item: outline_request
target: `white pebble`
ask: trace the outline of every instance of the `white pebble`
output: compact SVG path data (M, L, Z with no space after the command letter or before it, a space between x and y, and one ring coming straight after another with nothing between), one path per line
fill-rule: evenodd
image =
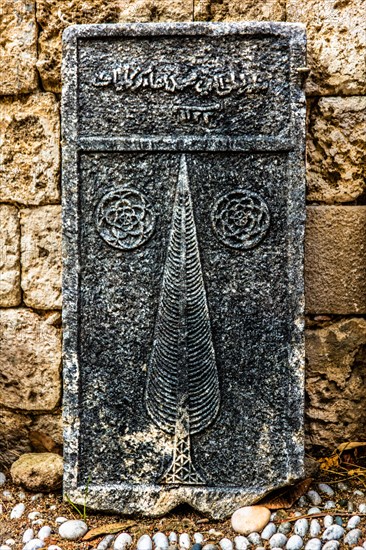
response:
M361 520L360 516L356 515L350 518L347 524L346 528L349 530L356 528L359 524Z
M63 550L57 545L50 545L47 550Z
M302 518L302 519L297 520L294 525L294 532L295 534L301 536L299 537L303 537L307 534L309 527L309 523L307 519L306 518Z
M18 519L22 517L24 513L25 509L25 507L24 503L20 503L16 505L15 505L11 512L10 517L10 519Z
M24 533L22 539L23 543L27 543L28 542L34 538L34 531L32 528L28 528Z
M194 532L193 538L195 543L198 544L202 544L204 540L203 534L199 532L195 533Z
M317 507L312 507L307 511L308 515L312 515L321 513L320 509Z
M238 550L246 550L250 545L250 544L247 538L243 536L239 535L241 536L236 536L234 539L235 549Z
M6 481L6 477L4 473L0 472L0 486L3 486L4 485Z
M287 550L300 550L303 546L303 542L302 538L298 535L292 535L287 542L286 547Z
M44 547L45 545L44 541L41 540L37 538L33 538L35 539L32 539L28 542L26 544L23 548L23 550L37 550Z
M42 526L44 524L44 520L40 518L39 519L32 521L32 525L37 526Z
M13 499L13 496L11 492L7 490L5 490L4 492L3 490L3 495L5 499L5 500L9 501Z
M366 513L366 505L365 503L361 503L358 508L360 513Z
M319 494L314 490L310 490L309 492L308 490L307 496L311 503L315 506L317 506L321 504L322 500Z
M308 501L304 495L300 497L297 504L301 507L304 507L308 505Z
M292 529L292 524L289 522L285 522L280 524L277 530L277 532L287 535Z
M168 539L170 544L176 544L178 539L177 536L178 535L174 532L171 532L169 535Z
M350 531L349 531L345 537L344 540L345 543L352 546L357 544L359 540L362 535L362 533L360 529L354 529Z
M326 515L328 516L325 516L323 521L325 529L331 526L334 522L334 520L332 516L330 515Z
M276 532L276 528L275 524L271 522L272 523L268 523L261 533L261 538L264 540L269 540Z
M335 540L330 540L332 541L328 541L323 547L322 550L338 550L340 546L340 545L339 541Z
M26 496L24 492L19 492L18 495L19 500L25 500Z
M140 537L137 543L137 550L152 550L152 541L149 535L145 534Z
M179 547L185 549L189 550L190 546L190 538L188 534L186 533L182 533L179 537Z
M39 539L44 541L46 539L50 536L52 531L50 527L46 525L41 528L38 533L38 537Z
M114 550L124 550L129 546L132 544L132 538L130 534L124 532L119 535L118 536L114 542Z
M167 537L164 533L160 532L156 532L153 537L153 541L156 547L162 550L167 550L169 545L169 542Z
M315 537L319 535L321 531L321 527L319 521L316 519L312 519L310 525L310 535L311 537Z
M287 537L284 535L280 533L277 533L273 535L269 541L270 546L272 549L277 548L282 548L286 545L287 541Z
M256 532L252 532L254 533L250 533L247 537L248 540L252 545L259 546L261 545L261 536Z
M13 546L15 544L15 540L11 538L9 540L8 538L5 542L5 544L9 546Z
M356 496L361 496L361 497L365 496L365 493L363 491L359 490L354 490L353 494Z
M57 524L61 524L68 520L67 518L60 516L61 517L57 517L55 521Z
M231 540L227 538L224 538L220 540L219 545L222 550L233 550L233 544Z
M360 546L357 546L352 549L354 550L364 550L364 548Z
M61 538L68 540L77 540L84 536L88 530L86 523L80 520L68 520L60 525L59 530L59 534Z
M322 535L322 539L326 541L335 540L341 539L344 533L344 528L339 525L335 524L333 524L333 525L326 529Z
M31 500L32 502L38 500L43 497L43 494L41 493L37 493L33 495L32 494Z
M324 505L324 509L332 509L336 508L336 503L334 501L330 500L328 502L327 500L325 504Z
M108 549L111 545L114 539L114 535L106 535L99 543L97 547L97 550L108 550Z
M320 539L316 538L311 538L307 543L305 547L305 550L320 550L322 545L322 543Z
M339 482L337 485L338 489L342 491L347 491L349 488L348 484L347 484L343 482Z
M323 483L319 483L318 486L320 492L330 497L334 496L335 493L332 487L327 484Z
M11 547L10 547L6 545L0 545L0 550L11 550Z
M40 517L41 515L41 513L37 511L33 511L28 514L28 519L33 520L34 520Z

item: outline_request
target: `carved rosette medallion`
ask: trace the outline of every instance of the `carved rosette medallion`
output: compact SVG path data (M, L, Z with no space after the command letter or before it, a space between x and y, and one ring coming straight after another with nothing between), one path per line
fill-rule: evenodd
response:
M219 241L229 247L241 250L253 248L261 242L269 228L270 222L270 214L267 204L259 194L242 189L235 189L221 196L214 205L211 216L214 232Z
M144 194L132 188L120 188L109 192L103 196L98 205L96 211L96 223L98 231L103 240L113 247L123 250L132 250L142 245L152 236L155 226L156 217L152 206Z

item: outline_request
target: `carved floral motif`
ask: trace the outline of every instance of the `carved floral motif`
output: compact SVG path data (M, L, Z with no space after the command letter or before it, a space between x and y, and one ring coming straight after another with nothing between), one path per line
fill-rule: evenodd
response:
M243 189L236 189L221 196L216 202L213 208L211 217L214 231L218 239L227 246L232 248L245 250L256 246L264 237L270 225L270 216L268 206L260 195Z
M144 244L151 236L154 230L155 224L155 215L152 207L145 195L135 189L129 188L120 188L107 193L102 198L97 206L96 215L96 222L99 234L110 246L124 250L132 250Z

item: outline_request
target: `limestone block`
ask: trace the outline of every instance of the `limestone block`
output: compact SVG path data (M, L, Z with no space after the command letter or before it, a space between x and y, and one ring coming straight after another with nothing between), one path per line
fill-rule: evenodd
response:
M12 411L6 410L0 408L0 448L1 466L6 467L10 465L21 456L19 455L32 451L28 437L28 428L31 423L31 419L29 416ZM0 368L0 386L3 376L3 374Z
M41 0L37 2L37 21L40 27L39 42L39 52L37 65L42 81L44 88L49 91L60 92L61 88L60 74L61 54L61 38L63 30L68 26L72 24L103 23L117 23L120 10L120 0L86 0L82 2L79 0L72 0L65 2L62 0Z
M302 22L307 25L308 43L308 65L311 70L306 87L308 94L315 95L361 95L366 93L366 72L365 53L366 43L365 20L365 3L361 0L287 0L287 22Z
M350 98L323 98L313 103L309 117L309 125L307 145L307 154L308 166L307 175L309 200L330 203L339 203L352 201L358 198L366 190L366 97L354 97Z
M305 257L305 285L306 307L307 313L330 314L366 314L366 206L309 206L307 210Z
M19 218L18 209L14 206L1 203L0 208L0 307L9 307L18 305L21 301L20 282L20 239Z
M338 322L324 328L306 331L307 370L306 385L308 404L306 409L307 421L307 435L309 444L333 449L340 443L346 441L363 441L366 436L366 411L365 407L366 393L365 373L366 347L366 320L359 318L353 318Z
M28 0L2 0L0 7L0 34L1 38L0 45L0 95L13 95L32 92L37 88L38 81L36 68L37 52L37 28L35 16L35 2Z
M34 432L35 431L42 433L51 438L58 446L62 447L63 441L63 426L61 413L60 411L52 414L44 414L38 415L33 418L33 422L31 428Z
M193 2L185 0L122 0L121 5L121 11L119 17L119 22L145 22L192 21L193 13Z
M253 0L222 0L218 3L217 0L197 0L195 10L195 20L220 21L238 21L242 20L249 21L254 20L263 21L284 21L286 16L286 0L264 0L260 2Z
M46 314L42 316L30 310L23 308L17 309L0 309L0 405L25 411L48 411L53 409L59 404L61 389L60 373L61 359L60 315L58 312Z
M57 205L21 209L21 283L24 301L27 306L37 309L60 309L62 301L61 292L61 207Z
M59 183L59 116L58 102L52 93L40 93L19 99L7 98L3 99L0 104L0 201L32 205L58 202L60 198Z

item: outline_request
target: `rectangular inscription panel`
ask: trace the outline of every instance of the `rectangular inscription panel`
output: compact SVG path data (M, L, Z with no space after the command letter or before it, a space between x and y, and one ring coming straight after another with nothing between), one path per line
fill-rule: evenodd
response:
M301 87L301 68L305 63L305 37L302 25L276 23L194 24L72 26L65 32L63 105L64 347L65 492L76 502L82 502L88 485L88 506L101 509L158 516L184 501L218 519L303 475L303 300L302 255L304 220L304 94Z

